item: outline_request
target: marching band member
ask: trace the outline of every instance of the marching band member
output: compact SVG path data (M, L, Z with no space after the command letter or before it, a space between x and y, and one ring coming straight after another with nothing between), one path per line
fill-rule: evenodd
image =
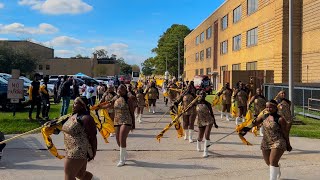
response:
M231 120L229 119L231 115L230 116L231 100L233 91L230 87L230 84L228 83L226 83L224 87L216 94L219 96L223 95L222 96L222 103L221 120L225 114L226 118L227 121Z

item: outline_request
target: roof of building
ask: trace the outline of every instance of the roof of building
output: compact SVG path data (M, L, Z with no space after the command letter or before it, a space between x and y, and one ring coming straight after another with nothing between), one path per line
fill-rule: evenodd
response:
M0 40L0 42L5 42L20 43L22 42L29 43L39 46L53 50L55 49L48 47L43 44L36 43L28 40Z

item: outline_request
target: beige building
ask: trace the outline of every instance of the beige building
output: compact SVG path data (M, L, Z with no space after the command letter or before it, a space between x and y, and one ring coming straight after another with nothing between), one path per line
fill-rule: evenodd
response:
M230 82L234 85L236 81L241 80L247 83L250 76L256 80L261 82L278 83L284 83L288 82L288 63L289 59L288 54L289 34L289 0L226 0L223 4L197 27L184 39L185 49L184 55L185 67L184 75L187 80L192 80L195 75L210 75L217 86L221 86L224 82ZM319 28L320 24L320 0L293 0L293 48L294 78L295 82L304 83L317 81L316 74L320 72L320 58L319 54L320 48Z
M28 41L0 41L0 46L9 46L15 49L25 50L31 54L39 60L36 71L37 72L43 75L72 75L80 72L92 77L101 76L109 76L118 75L120 71L119 63L118 65L115 59L110 58L98 59L95 54L93 58L54 58L54 49L38 44Z

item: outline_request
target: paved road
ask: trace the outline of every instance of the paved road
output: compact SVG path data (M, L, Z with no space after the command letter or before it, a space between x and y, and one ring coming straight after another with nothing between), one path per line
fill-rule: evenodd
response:
M114 137L110 137L110 144L105 144L99 135L98 153L96 159L88 164L88 170L103 180L114 179L199 179L268 179L269 175L269 168L265 164L262 158L260 147L261 137L255 137L250 133L246 137L254 146L246 146L241 143L238 137L234 134L211 146L210 149L210 156L207 158L202 158L202 152L195 151L196 142L191 144L181 138L177 139L175 130L172 129L167 132L159 144L156 140L155 137L170 120L167 115L155 128L155 122L160 119L162 115L167 109L160 100L158 107L158 111L155 115L147 112L143 117L144 123L137 125L137 129L129 135L128 142L128 158L127 165L120 168L116 167L118 160L119 152ZM35 180L45 179L50 180L63 179L63 160L56 159L49 154L44 144L40 134L33 134L9 143L5 150L3 159L0 162L0 180L20 179L24 178ZM285 153L281 160L282 179L320 179L320 140L292 137L293 152ZM211 141L214 141L226 135L234 130L234 121L228 122L221 120L219 116L216 116L219 129L213 129L211 135ZM63 134L54 136L54 142L58 148L63 150Z

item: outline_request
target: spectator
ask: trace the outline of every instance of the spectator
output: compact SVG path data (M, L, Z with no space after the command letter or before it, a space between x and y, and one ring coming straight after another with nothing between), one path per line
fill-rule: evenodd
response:
M98 100L100 101L105 91L105 86L101 83L103 82L100 82L97 88L98 96Z
M61 77L58 77L58 79L56 83L55 81L54 88L54 103L59 103L60 101L59 97L58 96L59 86L60 88L61 82Z
M46 75L43 79L44 83L40 86L40 91L42 103L42 117L46 119L44 120L49 120L49 116L48 116L50 108L49 93L48 94L47 84L49 80L49 77L47 76Z
M74 78L73 81L73 99L75 99L80 96L79 87L76 80Z
M69 105L70 103L71 95L70 90L71 92L70 87L72 84L72 78L68 78L68 76L66 75L63 77L64 81L59 89L59 95L62 99L62 105L60 113L61 116L66 115L68 112Z
M33 120L32 117L32 113L35 106L36 104L37 108L36 120L40 120L43 119L39 117L41 108L41 104L40 89L40 81L39 81L41 77L40 78L40 74L36 73L35 72L34 79L32 82L30 87L29 88L29 99L31 103L31 107L29 111L29 120Z

